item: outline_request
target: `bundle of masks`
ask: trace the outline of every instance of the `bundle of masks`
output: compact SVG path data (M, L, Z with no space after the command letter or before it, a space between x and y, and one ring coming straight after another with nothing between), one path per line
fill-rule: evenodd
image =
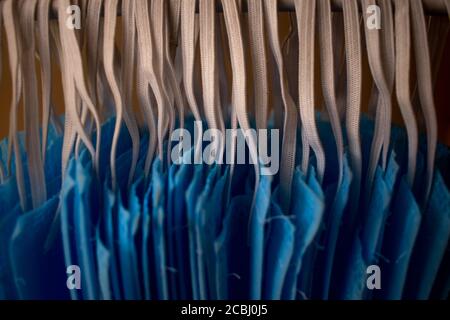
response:
M280 39L278 0L246 0L221 0L138 0L134 1L4 0L0 2L1 27L5 28L12 85L9 136L0 143L0 299L147 300L304 299L446 299L450 289L449 255L450 223L450 149L437 141L437 124L432 87L435 69L430 60L443 44L428 39L428 29L448 29L448 20L427 23L421 1L397 0L343 0L341 13L332 12L331 0L292 1L287 39ZM359 1L364 6L380 5L382 30L368 28L368 16L358 10ZM362 100L363 58L366 54L374 87L367 107ZM59 68L64 98L63 114L58 114L53 95L55 68ZM394 105L399 107L404 124L398 127L391 122ZM25 131L19 131L19 110L23 108ZM320 82L316 79L315 64L320 65ZM82 22L79 30L75 24L78 13ZM316 99L319 84L323 100ZM417 79L410 78L413 64ZM417 91L409 87L416 80Z

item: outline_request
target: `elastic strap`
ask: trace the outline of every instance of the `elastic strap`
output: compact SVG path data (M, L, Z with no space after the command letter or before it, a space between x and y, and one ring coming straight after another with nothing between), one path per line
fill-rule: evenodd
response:
M175 127L174 95L173 95L171 82L168 76L168 65L166 57L167 56L166 51L169 48L165 41L168 41L168 31L166 20L167 15L165 9L165 0L155 0L151 2L151 15L152 29L155 49L154 51L155 55L153 60L157 67L155 69L162 85L161 89L163 96L163 103L164 101L163 109L167 115L166 123L169 137L171 137ZM170 153L171 155L171 150L170 146L167 150L167 161L169 165L171 160Z
M247 110L246 91L246 78L245 65L244 48L240 21L239 17L238 6L236 0L222 0L222 4L224 12L224 16L228 35L231 59L231 63L233 75L232 86L232 100L233 110L235 110L238 121L241 128L245 132L251 129L248 118ZM255 185L251 210L254 208L256 191L258 187L260 178L259 165L259 161L257 153L256 141L251 134L246 140L248 147L251 159L253 161L255 170Z
M425 122L427 137L427 165L425 185L423 197L423 204L426 205L431 189L434 171L434 164L437 141L437 123L432 86L432 79L430 61L429 43L428 42L424 12L421 1L411 1L411 15L413 35L413 39L415 54L416 69L418 84L418 90L421 107Z
M10 69L12 84L12 98L10 106L9 131L7 168L10 173L12 152L14 152L15 162L15 169L16 179L21 207L23 211L27 211L27 202L22 159L19 142L17 126L17 116L21 91L20 83L21 79L20 74L19 55L17 34L18 30L14 18L16 17L13 6L16 2L12 0L7 0L3 2L3 20L7 42Z
M63 68L64 72L63 77L66 83L65 88L66 93L64 94L65 100L66 114L70 114L68 121L74 121L71 125L80 137L93 158L94 170L98 173L99 163L99 152L101 148L101 129L100 120L96 109L87 91L84 79L83 68L80 49L74 30L66 27L66 21L67 15L66 10L69 6L69 0L58 0L58 20L62 54ZM92 116L96 124L97 141L95 150L79 116L80 111L78 107L77 99L86 105ZM70 140L66 140L63 149L63 170L65 170L70 154L72 148L71 135L68 136Z
M188 104L194 116L196 123L201 122L201 117L195 95L194 84L194 72L195 54L196 40L195 17L196 0L182 0L181 15L181 42L182 50L183 72L183 84ZM195 146L194 159L200 159L202 150L201 147L201 138L202 134L201 133L197 135L197 139L195 142Z
M295 167L297 124L297 114L294 102L290 94L286 76L278 30L278 13L276 0L264 1L265 8L264 12L266 15L268 25L269 39L270 46L275 60L280 83L281 95L284 107L284 119L282 145L281 161L280 166L280 185L282 197L282 204L284 212L289 212L292 181Z
M29 0L22 3L20 19L20 23L22 28L22 44L21 48L22 52L21 58L22 62L23 82L24 104L25 126L26 137L25 140L25 147L27 153L31 191L33 208L37 208L45 202L47 198L43 161L42 160L39 125L38 87L35 64L35 39L34 35L35 29L35 24L36 0Z
M136 29L134 24L135 8L135 3L132 1L122 1L122 26L123 30L122 67L121 86L123 110L123 115L125 123L130 133L132 144L132 160L128 182L128 186L131 186L134 176L139 156L140 140L139 131L135 114L133 107L133 97L135 60L136 54L135 45L136 47Z
M338 165L338 188L340 185L342 180L343 168L343 156L344 152L342 131L337 104L335 81L335 65L333 51L333 39L332 26L331 5L329 0L323 0L317 2L318 8L318 28L320 48L321 73L323 97L329 116L331 125L336 142Z
M354 199L359 199L360 192L362 164L360 133L359 129L360 125L361 92L362 88L362 67L361 42L359 24L359 19L358 4L357 0L345 0L343 4L345 42L346 64L347 92L346 109L346 130L349 148L350 158L353 177L351 189L351 193ZM355 214L359 205L358 201L351 201L351 206L350 210L353 221L350 222L351 228L354 224Z
M296 0L295 5L299 34L299 106L302 123L307 140L314 153L316 158L317 171L318 181L322 181L325 169L325 155L316 126L314 109L315 105L314 96L314 47L315 25L315 14L316 0L304 1ZM307 171L309 159L302 159L302 165L303 173Z
M384 145L387 127L391 125L385 123L391 118L390 114L391 110L391 97L388 82L385 73L383 69L381 51L380 34L381 32L377 29L371 29L364 27L366 38L367 56L368 54L369 65L375 84L379 93L379 97L376 112L374 133L372 141L368 168L366 182L366 199L371 193L371 188L380 157L383 146L388 149L388 145ZM366 7L375 4L375 0L363 0L363 6ZM368 16L364 15L366 23Z
M168 121L164 107L166 106L166 102L162 88L163 84L158 71L153 65L154 61L157 57L153 49L152 38L148 8L148 2L144 0L136 0L136 21L138 40L138 61L142 70L141 81L146 81L151 88L157 105L157 118L158 153L161 160L163 156L163 148L164 138L166 134ZM149 149L147 155L145 175L148 177L150 167L152 152L150 148ZM148 89L141 89L142 91Z
M416 120L411 100L410 79L411 58L410 9L410 0L397 0L395 3L395 35L396 47L395 74L396 94L400 110L403 118L407 133L408 139L408 163L407 180L410 186L413 186L416 169L416 164L418 145L418 132Z
M264 34L264 20L263 5L260 0L250 0L247 2L248 6L249 32L250 47L253 66L254 98L254 103L256 122L256 127L259 129L267 129L268 109L268 84L267 59L266 44Z
M49 20L50 0L38 1L38 28L39 26L38 39L39 53L41 68L42 98L42 147L41 151L44 164L45 163L48 134L48 128L51 111L51 93L52 83L50 51L49 30Z

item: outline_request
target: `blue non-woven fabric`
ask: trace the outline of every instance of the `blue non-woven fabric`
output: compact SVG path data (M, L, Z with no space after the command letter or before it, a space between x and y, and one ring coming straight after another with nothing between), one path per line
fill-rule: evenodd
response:
M381 260L380 267L382 271L383 284L381 290L377 290L376 297L381 299L396 300L401 299L412 252L416 237L419 229L422 216L418 205L410 187L406 181L406 177L402 176L393 203L392 214L387 220L383 242L382 256L385 258Z
M204 291L204 298L210 298L210 288L209 284L210 280L209 276L207 263L208 253L211 254L213 250L213 242L210 241L215 239L215 237L211 237L211 233L207 234L211 230L213 235L215 232L215 225L216 221L210 219L220 219L220 214L217 218L214 209L210 206L208 206L216 181L219 175L220 168L216 165L207 168L208 171L204 187L199 196L195 207L196 215L195 227L196 239L197 267L198 265L198 276L200 287L202 287Z
M249 294L246 289L249 281L249 249L247 244L248 236L248 224L249 212L252 200L250 196L245 195L241 195L232 198L226 212L222 229L218 237L215 242L216 260L216 286L218 294L218 299L222 300L231 298L236 299L248 299Z
M112 192L108 186L108 182L105 180L103 191L103 219L105 238L105 246L109 254L109 265L111 294L113 299L117 299L118 300L122 298L119 262L118 252L116 245L117 230L115 226L116 206L115 204L116 200L116 195ZM99 273L107 273L107 265L99 265Z
M422 221L416 241L408 272L407 281L403 297L409 299L428 299L441 261L444 255L449 240L450 232L450 194L438 170L435 174L431 193L426 210L423 214Z
M167 277L166 260L165 237L164 223L165 215L165 202L166 174L162 172L162 163L159 158L154 160L152 168L152 181L151 179L152 187L152 232L154 259L154 266L156 281L157 295L156 297L160 300L165 300L169 299Z
M152 298L152 287L151 285L153 281L152 277L153 265L154 265L152 257L153 248L152 243L152 238L150 234L151 226L151 216L150 212L151 198L151 185L148 185L144 195L143 201L142 222L142 241L141 248L143 281L144 281L144 297L147 301Z
M175 241L176 229L174 229L175 223L175 211L174 207L177 196L175 193L175 176L179 167L178 165L172 164L169 168L168 172L167 193L167 205L165 229L166 241L167 269L169 270L168 274L168 278L169 294L172 299L179 299L179 295L177 283L178 278L177 275L178 271L176 267L176 243Z
M327 189L326 196L326 203L327 203L324 221L325 226L323 243L321 243L324 249L318 256L318 266L319 272L317 272L323 276L318 277L317 286L318 297L327 300L329 296L330 292L329 292L337 244L339 234L342 220L342 216L349 200L350 187L352 179L352 174L348 164L347 156L345 155L344 157L342 181L340 187L336 191L336 185L334 184Z
M174 222L176 255L176 262L178 290L180 299L184 300L193 298L193 291L191 277L189 254L189 238L187 214L186 215L187 207L185 193L192 179L194 166L186 164L182 164L175 175L174 188L174 193L176 195L174 202Z
M100 297L103 300L112 300L113 297L111 283L110 279L111 275L111 256L110 252L106 246L101 238L100 231L100 225L97 225L95 238L96 244L96 255L98 270Z
M363 299L366 291L366 270L369 265L376 261L376 251L383 236L384 223L389 210L393 190L398 170L398 166L395 161L395 153L392 151L385 174L380 167L377 168L370 200L367 207L367 211L361 219L361 224L354 237L348 260L347 266L341 293L341 299Z
M297 291L297 280L301 269L303 256L319 230L325 205L324 200L324 195L316 179L314 170L310 169L308 181L306 181L302 172L297 168L294 175L292 194L292 207L291 214L295 227L295 249L287 272L286 279L284 284L282 298L291 300L295 299Z
M93 170L89 162L83 164L82 161L76 161L75 181L74 216L75 238L77 250L77 254L82 275L82 290L83 298L90 300L99 299L98 277L96 268L95 249L95 234L94 223L95 219L93 213L97 211L95 205L95 197L92 179Z
M138 275L136 251L135 250L133 233L130 227L132 223L132 211L125 208L118 196L118 242L121 277L124 293L124 299L129 300L136 300L140 298L139 282L136 282Z
M252 299L257 300L261 299L262 292L263 274L264 251L265 225L270 206L271 192L271 186L272 178L269 176L261 176L260 183L256 192L255 203L255 207L252 212L250 218L249 242L250 252L250 280L249 285L250 289L249 298Z
M193 178L185 194L187 205L187 220L189 239L189 256L191 275L193 294L193 298L196 300L200 299L202 300L206 299L205 275L200 269L201 267L198 262L198 255L201 250L198 246L200 236L197 225L197 216L196 205L199 194L204 182L204 169L203 165L195 165Z
M314 211L310 222L309 220L310 225L304 224L308 229L309 227L308 234L309 239L306 238L310 243L307 247L302 258L300 273L299 272L296 286L298 299L303 299L312 297L313 288L316 262L317 253L319 248L320 234L319 229L321 225L325 203L325 197L321 185L317 179L315 171L313 167L310 167L306 181L309 188L316 194L318 202L316 206L309 207Z
M70 297L66 285L67 276L65 272L63 253L60 232L57 237L48 248L46 245L46 239L54 218L58 204L59 198L55 196L49 200L41 207L20 216L17 220L9 245L9 256L11 261L12 271L19 299L33 300L60 299L67 299Z
M69 163L65 177L62 185L61 198L61 230L63 243L64 259L66 268L72 265L79 265L77 254L76 255L77 249L75 241L74 213L75 184L76 184L74 178L76 167L76 163L73 158ZM74 300L81 299L81 290L70 290L71 299Z
M0 299L17 299L18 297L15 284L15 278L13 277L11 265L10 260L8 255L8 251L9 241L14 230L15 225L17 220L22 212L22 210L18 204L14 209L8 211L4 211L0 210L0 280ZM0 185L0 192L2 188ZM1 191L0 196L1 198Z
M202 216L203 214L204 219L202 227L204 234L203 240L204 242L206 269L208 280L208 297L211 299L219 299L220 295L217 286L217 273L215 261L216 261L216 252L214 244L219 234L223 224L224 211L225 205L225 188L228 177L229 170L225 169L221 177L219 172L216 183L212 187L209 194L204 193L203 210ZM220 171L219 168L216 169Z
M283 287L294 249L295 237L294 233L295 229L294 225L287 216L284 215L276 199L273 199L271 205L271 215L268 222L268 232L266 238L266 245L264 257L264 279L263 298L267 300L277 300L281 299ZM275 198L277 192L275 190Z

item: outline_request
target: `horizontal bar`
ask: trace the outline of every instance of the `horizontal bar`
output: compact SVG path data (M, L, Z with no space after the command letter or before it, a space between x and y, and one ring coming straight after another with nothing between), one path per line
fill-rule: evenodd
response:
M424 10L427 15L448 15L444 0L421 0L423 4ZM295 0L278 0L278 5L279 11L285 12L294 11L295 9ZM347 0L331 0L331 5L332 11L337 12L342 11L342 5L343 1L349 1ZM56 2L53 2L52 12L51 17L56 19L57 15L57 11ZM217 2L217 11L221 12L222 8L221 1L219 0ZM242 1L243 6L242 10L247 12L247 6L245 0ZM362 0L358 0L361 8ZM119 7L118 13L120 16L120 5ZM198 2L197 4L197 13L198 11ZM135 1L133 0L125 0L128 1ZM396 1L394 0L394 5ZM322 1L324 0L317 0ZM415 1L417 0L410 0ZM260 1L266 1L262 0Z

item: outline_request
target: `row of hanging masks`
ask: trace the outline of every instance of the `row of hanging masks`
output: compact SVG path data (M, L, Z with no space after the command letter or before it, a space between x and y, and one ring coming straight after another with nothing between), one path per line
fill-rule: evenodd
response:
M337 1L325 0L221 0L138 0L134 1L2 0L0 18L6 42L11 88L9 105L2 104L3 115L9 114L9 135L0 145L0 299L21 299L422 299L447 297L450 287L448 242L450 234L449 149L439 144L433 91L444 43L437 36L448 32L448 19L427 17L421 0L339 0L342 11L334 11ZM402 126L393 125L393 110L400 111ZM288 6L292 12L279 14L280 5ZM54 98L58 89L64 95L61 103ZM450 15L450 0L441 3ZM370 100L363 99L363 90L370 90ZM280 30L282 23L288 28L286 38Z

